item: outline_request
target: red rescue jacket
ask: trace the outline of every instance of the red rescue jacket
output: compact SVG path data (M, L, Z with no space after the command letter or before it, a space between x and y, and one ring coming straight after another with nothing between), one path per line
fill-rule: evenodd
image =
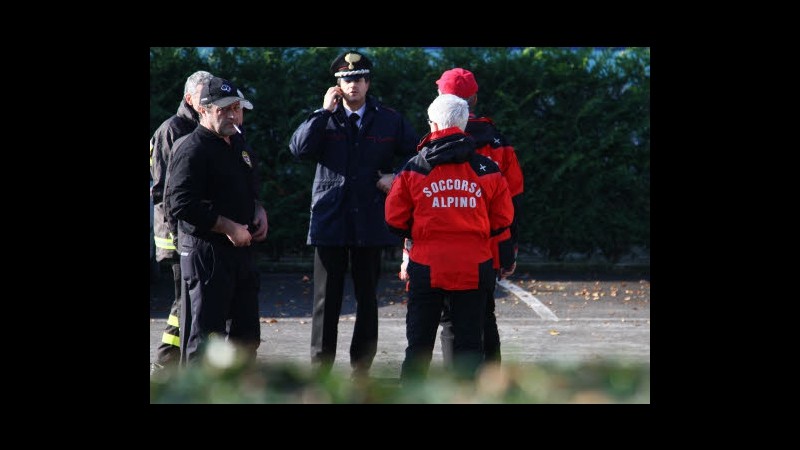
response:
M477 117L471 113L465 132L476 141L476 152L488 157L498 164L501 172L507 181L515 212L511 229L511 242L515 252L518 246L519 224L521 197L524 188L523 181L523 174L514 149L496 127L492 119L485 117ZM493 244L492 248L494 260L493 267L498 270L500 266L499 244L501 240L497 237L493 237Z
M475 152L475 141L456 127L436 131L424 137L418 148L418 154L407 163L396 177L386 200L385 217L390 230L403 237L414 239L409 255L410 261L430 267L430 287L452 290L478 289L480 264L492 259L491 236L498 235L506 241L510 238L509 228L512 222L514 211L507 183L498 166L488 158ZM506 260L502 266L508 267L514 262Z

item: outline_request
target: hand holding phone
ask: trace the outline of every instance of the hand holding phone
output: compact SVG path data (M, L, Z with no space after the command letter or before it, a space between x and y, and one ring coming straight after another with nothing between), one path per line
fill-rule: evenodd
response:
M323 108L329 111L333 112L338 104L342 97L341 89L337 86L333 86L328 89L324 98L323 104Z

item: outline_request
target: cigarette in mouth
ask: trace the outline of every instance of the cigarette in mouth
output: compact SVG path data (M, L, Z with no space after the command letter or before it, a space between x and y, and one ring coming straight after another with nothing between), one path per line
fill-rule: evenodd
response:
M241 134L241 130L239 128L236 124L233 124L233 126L239 134Z

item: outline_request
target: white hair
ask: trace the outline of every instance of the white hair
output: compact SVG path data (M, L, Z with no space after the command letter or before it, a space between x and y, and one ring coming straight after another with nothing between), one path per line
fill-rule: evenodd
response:
M463 99L455 95L449 94L442 94L435 98L428 108L428 116L430 120L437 123L441 129L453 127L457 127L464 131L468 122L469 114L469 107L467 102Z
M194 73L187 78L184 89L184 94L188 94L193 95L196 93L196 89L198 85L206 84L213 78L212 74L206 71L201 70Z

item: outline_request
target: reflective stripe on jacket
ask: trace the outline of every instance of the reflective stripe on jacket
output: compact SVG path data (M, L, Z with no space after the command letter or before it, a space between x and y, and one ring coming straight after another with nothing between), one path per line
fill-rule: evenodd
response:
M166 179L166 173L174 142L181 137L190 133L196 128L199 122L199 117L196 111L182 99L176 114L163 122L156 131L150 141L150 169L153 182L151 191L154 207L154 231L157 261L171 258L177 260L177 255L173 237L176 231L171 229L166 218L163 200L164 187Z

